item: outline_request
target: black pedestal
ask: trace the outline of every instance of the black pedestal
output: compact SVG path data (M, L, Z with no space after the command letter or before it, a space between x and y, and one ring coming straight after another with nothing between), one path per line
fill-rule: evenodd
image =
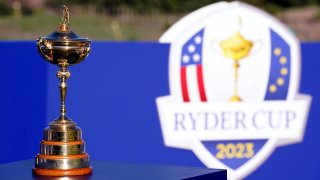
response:
M0 180L16 180L20 179L27 180L74 180L104 180L102 179L111 180L170 180L187 179L204 180L208 179L221 180L227 180L227 170L187 167L176 166L154 165L138 164L116 163L100 161L95 161L91 162L93 169L93 174L89 175L81 176L70 176L61 178L57 177L51 177L32 175L32 169L34 165L34 160L26 160L3 164L0 164Z

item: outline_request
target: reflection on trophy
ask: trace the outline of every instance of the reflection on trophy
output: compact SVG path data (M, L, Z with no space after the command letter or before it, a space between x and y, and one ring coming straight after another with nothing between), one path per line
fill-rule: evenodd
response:
M220 47L222 48L224 56L233 60L234 62L234 66L233 64L234 70L234 91L233 96L228 100L232 102L237 102L242 101L242 100L238 94L238 68L240 67L239 62L239 61L248 56L253 45L253 42L250 41L244 38L240 33L241 32L236 32L235 34L226 40L225 40L220 43Z
M44 137L40 144L40 153L35 156L35 167L33 170L34 173L39 175L54 176L83 175L92 173L92 169L89 163L89 156L85 151L85 144L82 138L82 132L71 119L68 118L66 114L66 105L65 103L67 91L67 85L66 80L70 77L70 73L67 68L72 65L82 62L88 55L90 51L90 40L81 37L76 34L70 29L69 20L69 12L67 7L63 5L63 14L62 23L59 24L57 30L47 36L39 38L36 43L39 52L42 57L50 63L57 65L61 69L57 72L57 76L60 80L60 95L61 103L60 116L55 120L50 123L49 127L44 129Z

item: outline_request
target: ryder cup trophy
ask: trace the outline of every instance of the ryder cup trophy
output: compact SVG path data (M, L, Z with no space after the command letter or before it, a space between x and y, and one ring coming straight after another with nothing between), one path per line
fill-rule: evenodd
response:
M35 156L35 166L33 170L34 174L49 176L58 176L81 175L92 173L92 168L89 163L89 156L85 151L85 144L82 138L82 132L71 119L68 118L66 114L66 107L65 103L67 91L67 87L66 80L70 77L70 73L67 68L72 65L82 62L88 55L90 51L90 39L80 37L70 29L69 20L69 12L67 7L63 5L63 16L62 21L58 26L57 30L47 36L39 38L36 43L39 53L44 59L50 63L57 65L61 69L57 72L57 76L60 80L60 93L61 103L60 116L55 120L50 123L49 127L45 128L43 139L40 144L40 153Z
M224 56L233 60L234 62L233 66L234 70L234 90L232 97L228 100L232 102L237 102L242 101L241 97L238 94L238 70L240 66L239 61L243 59L248 56L250 52L253 45L253 42L244 38L240 33L241 32L236 32L234 35L227 39L221 42L220 45L223 51Z

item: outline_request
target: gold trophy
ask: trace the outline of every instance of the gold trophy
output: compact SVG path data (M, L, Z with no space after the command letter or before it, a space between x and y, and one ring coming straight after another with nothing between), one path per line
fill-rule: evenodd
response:
M234 62L233 69L234 67L234 92L232 96L232 97L228 100L232 102L237 102L242 101L242 100L238 94L238 69L240 66L239 61L248 56L250 52L253 45L254 44L250 41L246 39L238 32L237 31L234 35L220 43L220 47L222 48L224 56L233 60Z
M57 65L61 69L57 72L57 76L60 80L60 93L61 103L60 116L55 120L50 123L49 127L44 129L44 137L40 144L40 153L35 156L35 166L33 170L34 174L49 176L58 176L81 175L93 173L89 161L89 156L85 151L85 144L82 138L82 131L72 120L67 117L66 112L66 107L65 103L67 90L66 80L70 77L70 73L67 68L72 65L82 62L88 55L90 51L90 40L79 36L70 29L69 20L69 12L67 7L63 5L63 16L62 21L58 26L57 30L47 36L39 38L36 42L38 51L43 58L50 63Z

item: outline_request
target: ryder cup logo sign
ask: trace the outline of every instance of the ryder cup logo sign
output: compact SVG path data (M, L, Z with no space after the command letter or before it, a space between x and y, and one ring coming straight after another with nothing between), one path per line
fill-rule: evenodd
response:
M266 13L251 6L238 2L227 3L223 2L204 7L188 15L174 25L161 37L160 42L170 43L169 70L170 95L156 99L165 146L191 150L207 167L227 169L229 179L241 179L253 172L268 158L277 147L300 142L303 138L308 114L311 96L298 94L300 75L300 54L299 43L288 28Z

